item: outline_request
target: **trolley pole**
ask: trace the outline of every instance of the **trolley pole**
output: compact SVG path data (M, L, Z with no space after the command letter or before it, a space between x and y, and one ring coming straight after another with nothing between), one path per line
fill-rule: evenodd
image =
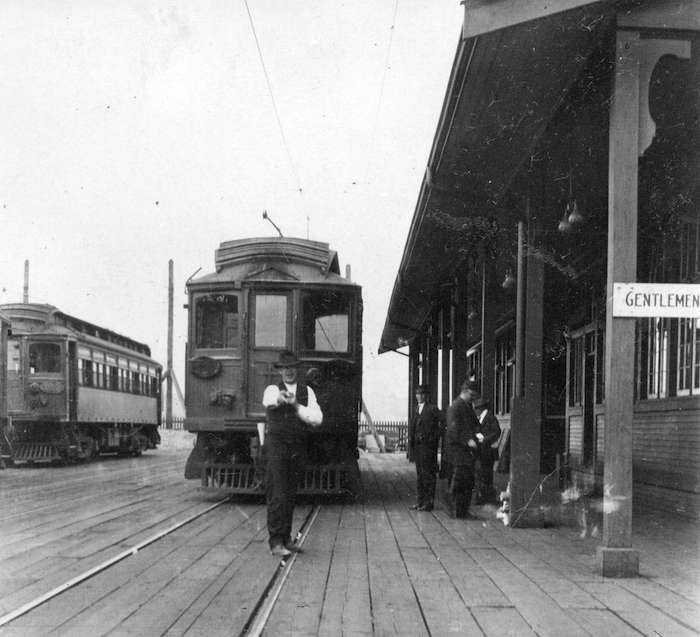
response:
M173 369L172 367L173 363L173 260L169 259L169 270L168 295L168 320L167 343L167 360L166 383L166 429L172 429L172 415L173 381L172 375Z

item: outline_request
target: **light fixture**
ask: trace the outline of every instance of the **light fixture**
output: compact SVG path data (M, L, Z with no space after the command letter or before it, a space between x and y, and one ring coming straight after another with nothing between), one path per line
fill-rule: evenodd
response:
M573 179L571 171L569 174L569 195L562 220L558 223L558 230L563 233L569 232L572 228L574 226L583 222L585 217L580 213L576 199L573 196Z
M574 198L567 207L567 210L569 210L568 220L569 224L574 225L583 222L584 218L580 212L578 208L577 202Z
M564 233L568 233L571 229L571 224L569 221L569 209L567 203L567 207L564 214L563 218L559 222L558 227L558 231Z
M501 285L503 289L508 289L512 288L515 284L516 280L510 268L506 270L505 277Z

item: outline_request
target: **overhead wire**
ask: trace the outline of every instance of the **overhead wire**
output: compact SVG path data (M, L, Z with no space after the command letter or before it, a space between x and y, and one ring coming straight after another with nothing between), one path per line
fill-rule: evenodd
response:
M382 76L380 84L379 96L371 130L369 149L368 156L368 160L365 165L365 174L363 180L366 184L371 163L371 157L374 150L376 139L376 135L386 81L387 74L391 57L391 53L393 42L393 38L398 10L399 0L395 0L390 31L390 35L387 48Z
M264 60L262 51L252 15L248 4L248 0L244 0L244 2L249 19L250 25L268 90L282 141L297 187L298 192L302 194L303 190L301 184L300 178L292 157L287 141L275 98L268 72Z

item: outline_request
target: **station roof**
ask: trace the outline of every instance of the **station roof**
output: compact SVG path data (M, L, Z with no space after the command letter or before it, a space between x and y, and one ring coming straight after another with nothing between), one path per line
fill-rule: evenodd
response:
M440 284L450 280L464 259L464 252L454 232L434 220L447 212L453 218L496 218L513 213L506 210L503 199L519 169L527 158L596 45L600 29L609 24L614 4L569 0L555 3L494 0L477 0L466 5L464 23L429 158L391 297L379 348L379 353L395 350L409 342L421 331L440 293Z

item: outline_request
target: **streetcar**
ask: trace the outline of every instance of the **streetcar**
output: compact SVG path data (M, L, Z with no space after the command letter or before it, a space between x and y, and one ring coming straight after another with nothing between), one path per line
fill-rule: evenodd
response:
M327 243L282 236L233 240L221 243L215 254L215 271L187 281L188 337L186 353L185 429L196 434L195 445L186 463L185 478L199 480L202 489L230 493L257 493L263 491L264 431L265 411L261 402L266 385L279 383L280 376L274 365L283 350L292 350L301 362L299 378L314 390L323 413L323 425L309 431L306 444L306 465L300 472L299 494L358 494L359 486L357 438L361 398L362 372L362 306L361 287L351 281L349 266L342 277L337 254Z
M6 461L10 460L9 446L7 441L8 429L7 386L7 348L10 331L10 320L4 313L0 312L0 468L6 467Z
M66 462L91 459L103 453L137 455L159 444L161 365L153 360L148 346L112 331L64 313L52 305L31 303L1 304L0 309L9 323L6 347L5 366L7 413L2 439L3 452L14 465Z

